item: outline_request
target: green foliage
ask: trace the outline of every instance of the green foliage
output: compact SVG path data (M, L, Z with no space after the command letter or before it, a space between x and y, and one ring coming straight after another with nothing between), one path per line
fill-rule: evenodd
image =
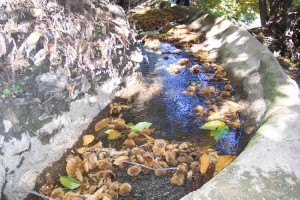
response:
M212 135L217 143L219 140L230 132L229 128L225 125L223 126L219 126L216 130L212 131L211 132L211 137Z
M219 16L223 16L228 18L232 18L243 21L248 22L250 22L254 20L258 12L259 12L258 1L254 0L197 0L196 2L198 7L203 10L206 11L210 12Z
M74 189L78 188L81 184L76 180L73 178L69 176L61 176L59 180L62 185L69 189Z
M218 120L214 120L206 123L202 126L200 128L211 131L211 137L212 135L217 143L219 140L230 132L230 129L226 126L224 122Z
M137 124L136 125L131 127L131 131L134 132L138 132L144 129L145 129L149 128L152 124L153 123L145 122L141 122Z
M300 6L300 0L293 0L293 5L299 8Z
M3 90L1 94L1 98L4 99L10 97L12 95L16 95L21 93L21 89L19 85L17 85L13 87L8 87L4 89Z

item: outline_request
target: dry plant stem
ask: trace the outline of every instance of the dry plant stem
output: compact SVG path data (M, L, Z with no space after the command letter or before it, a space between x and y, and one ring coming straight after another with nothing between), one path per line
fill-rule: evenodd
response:
M55 97L60 91L57 92L51 96L41 104L39 105L42 106L49 101Z
M45 195L39 193L35 191L26 191L26 193L32 194L45 199L50 200L54 200L54 199Z
M121 162L133 165L137 165L143 167L154 171L157 170L164 171L173 170L177 170L177 168L161 168L163 167L157 168L152 168L145 165L133 162L125 161L121 161ZM117 159L113 159L111 160L115 160Z

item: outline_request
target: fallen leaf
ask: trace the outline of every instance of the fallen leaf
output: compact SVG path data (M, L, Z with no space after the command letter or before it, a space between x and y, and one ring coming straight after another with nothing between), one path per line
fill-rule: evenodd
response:
M124 161L129 161L129 157L127 156L119 156L118 159L117 157L113 163L114 165L121 166L122 165Z
M230 132L229 128L226 126L221 126L216 129L217 130L211 131L211 137L212 135L217 143L219 140Z
M237 158L237 156L231 155L227 155L223 156L219 156L219 160L215 166L215 169L214 176L216 175L227 166L235 159Z
M65 200L81 199L80 198L80 193L78 192L75 193L70 191L68 192L64 195L62 199Z
M105 188L105 186L102 186L101 188L97 190L94 194L87 196L89 197L85 200L96 200L100 199L100 198L103 194L103 192Z
M142 130L143 129L147 129L153 124L149 122L141 122L137 124L136 125L131 127L131 131L134 132L138 132Z
M75 150L80 154L84 154L86 152L87 148L88 147L82 147Z
M219 120L213 120L215 121L210 121L206 123L202 126L200 128L207 130L213 131L215 130L220 126L225 126L225 123Z
M99 142L92 146L86 149L86 151L94 151L98 150L102 148L102 143L100 140Z
M29 35L27 39L27 43L28 45L32 45L38 42L39 38L40 40L41 32L39 31L35 31L33 32Z
M76 170L81 169L81 167L83 163L82 159L78 156L74 157L75 156L68 156L66 160L67 160L66 169L66 173L67 171L68 176L70 176L74 175Z
M117 139L121 137L121 133L119 131L111 129L108 130L104 133L108 134L108 140L113 140Z
M144 134L143 134L149 142L154 143L154 142L156 139L148 135Z
M83 180L83 176L81 171L77 169L75 172L75 175L76 179L82 182Z
M110 118L106 118L104 119L99 122L95 124L95 131L97 132L101 130L108 125L111 121L111 119Z
M69 189L74 189L78 188L81 184L76 180L73 178L69 176L61 176L60 179L59 178L61 184Z
M210 163L209 160L209 156L207 154L203 154L200 158L200 170L201 174L205 174L206 173Z
M140 131L140 134L143 134L150 135L154 133L154 130L150 129L144 129Z
M94 135L88 134L90 135L84 135L83 138L83 146L86 146L92 142L93 142L95 138Z
M125 120L122 118L117 118L113 120L114 122L122 124L125 124Z

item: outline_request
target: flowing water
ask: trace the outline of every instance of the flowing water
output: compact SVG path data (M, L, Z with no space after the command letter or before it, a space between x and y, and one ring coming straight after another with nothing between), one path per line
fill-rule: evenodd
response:
M195 111L194 110L197 105L206 106L207 99L199 95L191 96L183 93L191 82L195 82L203 86L214 86L217 91L224 88L224 83L208 81L209 77L213 76L213 72L208 72L197 74L193 74L189 67L193 65L198 64L202 67L201 63L196 62L193 57L183 52L179 53L170 53L178 49L170 43L161 43L157 50L153 50L146 47L141 47L145 56L145 58L141 65L141 71L143 75L143 88L135 97L122 101L130 107L123 112L121 117L128 122L138 123L144 121L153 123L152 128L156 131L151 136L155 138L165 139L171 142L190 142L198 146L210 146L218 151L222 155L227 154L238 155L243 148L242 141L243 136L240 128L233 128L230 133L223 138L217 143L209 134L209 132L198 128L205 122L200 120L196 121ZM152 173L143 173L137 177L132 177L128 176L125 169L123 170L115 170L118 182L129 182L132 186L133 190L127 197L119 197L119 199L130 200L135 199L140 200L157 199L172 200L180 198L192 191L200 187L211 178L214 169L210 169L205 175L198 174L194 180L190 182L186 182L182 187L171 186L170 181L171 174L163 177L157 177ZM65 174L65 161L66 155L71 153L71 150L52 166L46 169L41 176L41 180L37 185L37 189L43 184L45 175L48 171L56 180L59 174ZM178 74L171 74L166 69L183 58L189 58L188 67L182 68ZM96 122L104 118L108 112L109 108L105 108L94 121L86 132L91 133ZM119 148L115 145L122 144L122 139L118 142L115 141L111 142L102 138L103 134L96 138L101 138L105 146L113 146ZM75 146L80 148L81 140L79 145L79 141ZM36 199L32 195L26 199Z

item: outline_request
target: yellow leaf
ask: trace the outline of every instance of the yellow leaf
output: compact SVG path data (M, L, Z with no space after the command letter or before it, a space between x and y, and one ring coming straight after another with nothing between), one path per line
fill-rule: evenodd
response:
M114 119L114 123L115 122L122 124L125 124L125 120L121 118L116 118L118 119Z
M231 155L227 155L223 156L219 156L219 160L215 166L215 169L214 176L216 175L227 166L235 159L236 159L237 156Z
M203 154L200 158L200 170L201 174L205 174L206 173L210 163L209 160L209 156L207 154Z
M93 142L95 138L94 135L88 134L90 135L84 135L83 138L83 146L86 146L92 142Z
M86 147L82 147L75 150L80 154L84 154L86 152L87 148Z
M108 140L113 140L117 139L121 137L121 133L120 132L116 130L111 129L109 130L108 130L104 133L108 134Z
M38 42L39 38L40 40L41 32L39 31L35 31L31 33L27 39L27 43L28 45L32 45Z
M95 124L95 131L98 132L99 131L108 125L111 121L111 119L107 118L104 119L99 122Z

